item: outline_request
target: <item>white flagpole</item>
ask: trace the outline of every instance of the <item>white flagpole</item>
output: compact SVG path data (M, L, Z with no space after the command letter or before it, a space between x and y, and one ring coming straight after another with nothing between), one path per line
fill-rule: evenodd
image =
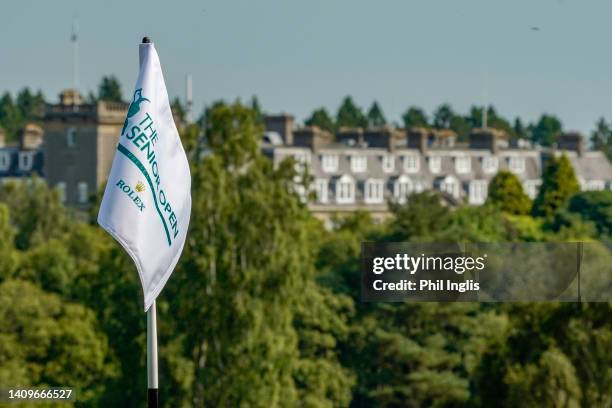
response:
M156 307L156 303L154 300L147 312L147 380L148 384L147 401L148 408L158 408L158 363L157 340ZM142 44L151 43L150 37L143 37ZM142 60L139 61L140 67L142 64Z
M156 303L155 300L147 312L147 370L148 388L147 399L149 408L158 408L158 364L157 341L156 312Z

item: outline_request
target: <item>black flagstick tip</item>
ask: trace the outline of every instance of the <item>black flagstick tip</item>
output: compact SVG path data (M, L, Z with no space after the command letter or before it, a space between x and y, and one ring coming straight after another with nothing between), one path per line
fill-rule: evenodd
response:
M143 36L142 43L151 43L151 39L149 37L145 36L144 38Z

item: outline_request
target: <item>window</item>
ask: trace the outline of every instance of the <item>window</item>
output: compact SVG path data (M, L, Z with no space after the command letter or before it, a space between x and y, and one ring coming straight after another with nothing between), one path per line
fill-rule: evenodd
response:
M455 158L455 162L456 172L459 174L465 174L470 172L471 170L471 158L466 156L459 156Z
M459 198L459 184L455 178L451 177L445 177L440 184L440 191L441 191L450 195L456 198Z
M367 156L355 155L350 157L351 171L356 173L361 172L363 172L367 171Z
M429 168L432 174L433 173L439 173L441 169L441 157L437 156L431 156L428 158L429 162Z
M31 170L33 165L33 156L32 152L19 152L19 169L22 171L26 171L26 172Z
M382 168L385 173L390 173L394 171L395 164L394 157L395 156L389 155L386 155L382 156Z
M62 203L65 203L67 194L66 183L64 182L59 182L56 184L56 188L58 192L59 198Z
M76 146L76 130L74 127L70 127L67 129L66 140L67 147L72 148Z
M327 173L330 173L337 172L338 168L338 157L337 155L329 154L325 154L321 156L322 170Z
M482 158L482 164L483 172L487 174L493 174L497 172L498 170L498 161L497 157L493 156L486 156Z
M370 179L365 182L365 195L364 199L365 203L371 204L382 203L384 202L384 180L376 179L378 180Z
M541 184L541 180L527 180L524 185L525 191L529 198L534 199L535 199L538 193L538 188Z
M79 182L77 186L78 196L78 202L82 204L87 203L88 201L88 194L89 196L88 188L88 184L85 182Z
M407 176L402 176L395 181L394 188L394 196L397 202L401 204L406 202L407 195L411 193L413 188L411 180Z
M486 180L474 180L469 183L469 203L477 205L484 203L487 197L488 187Z
M407 155L403 157L404 161L404 170L408 173L415 173L419 171L419 157L415 155Z
M349 204L354 202L355 196L355 184L353 180L350 176L344 175L336 181L336 200L338 204Z
M10 167L10 156L9 152L3 151L5 152L0 152L0 171L8 171Z
M511 171L517 173L522 173L525 169L525 162L524 157L523 157L512 156L508 158L508 166Z
M589 191L597 191L604 190L605 188L605 182L602 180L590 180L586 182L586 187L585 189Z
M316 179L314 184L315 192L317 197L317 201L320 203L327 203L328 199L328 180L326 179Z

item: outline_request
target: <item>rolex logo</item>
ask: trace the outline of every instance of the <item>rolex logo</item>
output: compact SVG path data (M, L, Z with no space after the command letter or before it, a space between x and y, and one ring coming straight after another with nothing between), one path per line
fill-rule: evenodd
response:
M145 189L145 185L140 181L136 184L135 189L138 193L139 191L139 193L144 191Z

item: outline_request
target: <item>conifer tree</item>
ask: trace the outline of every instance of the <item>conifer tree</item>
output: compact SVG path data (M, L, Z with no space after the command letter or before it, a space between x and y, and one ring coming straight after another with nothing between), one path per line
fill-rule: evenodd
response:
M524 193L522 185L520 181L516 175L508 171L501 171L490 181L488 192L487 203L497 207L502 211L510 214L521 215L528 214L531 208L531 201L528 196Z
M543 173L543 178L539 193L534 202L532 213L536 216L540 216L548 219L552 219L557 211L564 206L571 196L580 191L580 187L575 175L574 170L568 157L564 154L559 157L551 156L545 166Z

